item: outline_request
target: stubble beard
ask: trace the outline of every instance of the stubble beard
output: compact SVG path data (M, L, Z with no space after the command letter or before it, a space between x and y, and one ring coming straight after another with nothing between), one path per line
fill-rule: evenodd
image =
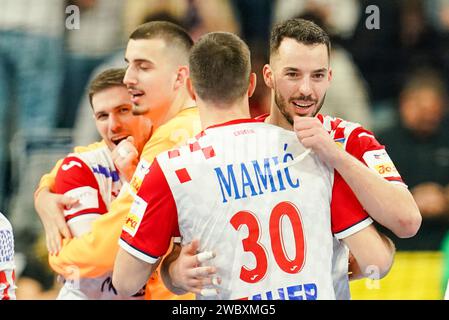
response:
M275 88L275 103L278 109L282 114L287 121L293 126L294 121L292 115L288 113L287 108L288 110L288 106L285 100L279 93ZM319 103L318 106L311 117L317 116L316 115L321 109L324 103L326 95L326 92L323 97Z

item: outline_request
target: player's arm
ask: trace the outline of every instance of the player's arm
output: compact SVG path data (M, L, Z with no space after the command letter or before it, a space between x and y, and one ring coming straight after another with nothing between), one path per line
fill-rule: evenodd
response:
M107 207L103 200L98 183L92 171L79 157L73 155L65 158L56 176L55 187L55 193L77 200L77 204L69 208L65 207L63 209L64 217L70 228L71 232L76 238L90 231L92 222L107 211Z
M131 295L138 291L146 282L158 265L160 259L169 249L172 236L179 236L176 204L166 179L156 159L144 179L124 223L119 243L120 247L115 261L113 273L113 285L121 294Z
M393 263L395 252L395 247L392 241L384 235L379 233L373 225L369 225L369 226L343 239L343 241L348 247L355 260L356 268L352 268L350 276L351 280L367 277L376 280L383 278L389 271Z
M114 286L122 295L131 296L138 292L147 282L149 278L156 269L157 267L157 263L149 263L136 257L125 250L119 247L115 261L112 281Z
M299 139L304 146L313 150L320 158L323 161L338 171L350 187L367 212L377 221L395 233L398 237L405 238L414 236L417 232L421 223L421 215L412 195L404 185L391 183L385 179L373 169L369 168L353 156L341 148L335 143L317 118L305 118L295 117L294 129ZM393 169L394 167L390 160Z
M77 200L63 195L54 193L54 187L57 173L62 163L63 159L60 159L51 171L43 176L34 194L34 206L44 227L46 237L47 249L52 254L57 254L61 248L63 238L70 239L72 235L68 226L64 219L63 208L66 207L70 207L77 204ZM98 142L85 147L76 147L74 151L76 153L94 149L104 144L102 142Z
M113 269L115 258L118 248L117 242L120 237L122 227L133 203L134 199L126 184L122 189L119 195L110 205L109 212L102 215L92 223L92 228L90 232L80 237L64 241L62 249L57 256L54 255L50 257L50 264L55 271L61 274L70 275L73 265L76 265L80 276L90 278L99 276ZM169 138L173 130L162 131L160 127L146 144L142 152L140 161L129 186L135 193L139 190L141 182L153 160L159 153L173 148L176 142Z
M61 166L63 160L60 159L50 173L44 175L41 179L38 187L34 194L34 205L45 231L47 249L50 254L55 254L60 251L62 244L62 238L68 239L72 237L70 230L64 218L63 209L65 207L69 207L76 204L77 201L61 194L56 194L51 191L55 183L56 174Z

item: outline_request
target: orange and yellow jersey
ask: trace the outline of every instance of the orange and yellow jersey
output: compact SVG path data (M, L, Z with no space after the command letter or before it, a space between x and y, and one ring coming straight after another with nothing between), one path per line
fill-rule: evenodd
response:
M197 108L188 108L183 110L172 119L157 129L144 147L139 163L130 184L123 187L119 195L111 204L109 212L96 219L92 224L90 232L78 238L64 240L63 247L59 254L49 257L49 263L53 270L69 279L74 276L72 272L75 265L77 269L77 276L89 278L99 276L113 269L115 258L118 248L118 242L123 224L134 200L133 194L140 188L140 184L153 160L159 153L185 144L186 140L202 130ZM156 299L191 299L195 296L190 294L176 297L166 289L157 275L151 278L148 287L147 298ZM44 187L48 187L52 190L55 175L60 165L60 161L56 168L42 178L37 192ZM93 144L83 150L90 150L98 148L98 144ZM74 150L79 152L83 148Z

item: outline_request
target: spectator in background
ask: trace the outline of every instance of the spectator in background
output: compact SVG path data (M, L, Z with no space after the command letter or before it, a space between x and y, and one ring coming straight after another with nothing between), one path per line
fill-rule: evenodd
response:
M72 3L80 8L80 29L66 30L65 35L64 88L62 95L62 101L58 116L58 127L67 128L73 128L79 105L85 88L92 72L97 66L116 52L124 48L125 43L125 39L123 31L124 26L123 19L123 11L125 6L125 2L121 0L71 0Z
M211 1L195 0L128 0L125 15L125 29L127 34L130 34L147 16L162 12L165 12L181 22L181 24L189 33L195 42L202 34L212 31L228 31L236 34L240 34L240 26L236 18L232 4L230 0Z
M447 94L444 81L434 72L427 69L417 71L411 76L400 93L399 102L399 112L400 120L397 126L386 131L380 135L381 142L390 147L389 154L409 187L421 212L423 219L422 226L418 234L414 239L406 241L395 241L399 250L438 250L445 232L449 229L449 209L448 196L449 174L449 131L447 127Z
M64 21L64 1L56 0L39 1L29 0L2 0L0 14L0 208L6 209L6 200L10 192L7 179L9 153L8 144L15 132L22 132L27 140L35 136L49 134L55 126L59 95L61 89L62 73L62 60Z

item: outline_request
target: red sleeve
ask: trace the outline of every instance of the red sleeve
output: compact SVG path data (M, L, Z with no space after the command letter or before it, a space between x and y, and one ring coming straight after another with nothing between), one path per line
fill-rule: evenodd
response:
M65 158L56 175L55 188L55 193L64 194L74 198L79 199L79 204L75 207L68 210L64 210L66 221L82 215L95 213L96 214L102 214L107 212L107 208L102 198L97 180L96 180L92 171L82 160L77 157L70 156Z
M390 157L385 149L385 146L378 142L373 133L361 127L359 127L352 132L349 137L346 146L346 151L361 161L368 167L376 172L388 181L405 185L399 173Z
M149 172L145 177L124 224L120 240L120 246L128 252L136 257L149 263L153 263L169 249L171 238L180 236L176 203L164 174L156 158L150 168Z
M331 221L332 231L337 238L340 239L344 238L364 228L373 222L358 200L353 192L338 172L335 171L334 181L332 193L331 208Z

